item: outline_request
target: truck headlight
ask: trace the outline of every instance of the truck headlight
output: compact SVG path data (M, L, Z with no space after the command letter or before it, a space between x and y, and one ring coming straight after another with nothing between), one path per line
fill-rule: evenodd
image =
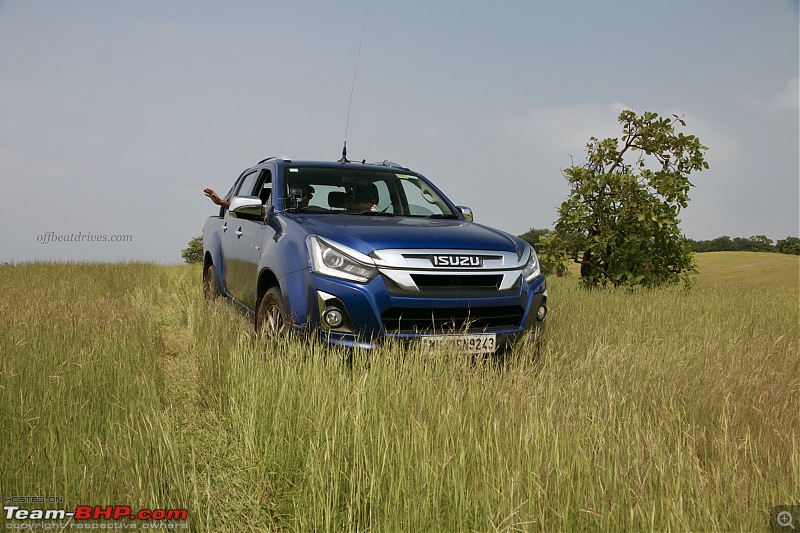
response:
M523 276L526 281L529 282L538 277L541 273L540 267L537 256L533 248L529 246L530 251L530 255L528 261L525 266L523 270Z
M319 274L362 283L368 282L377 274L377 270L371 258L357 251L340 244L325 240L317 236L310 236L306 239L312 271Z

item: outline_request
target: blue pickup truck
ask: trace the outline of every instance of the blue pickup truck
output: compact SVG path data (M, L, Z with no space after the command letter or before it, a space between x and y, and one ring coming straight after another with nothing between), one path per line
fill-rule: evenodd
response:
M537 256L529 244L515 236L472 222L471 209L456 206L425 177L393 162L372 163L296 161L269 157L241 174L225 198L231 204L207 219L203 229L204 289L209 298L224 296L255 321L256 330L268 336L281 335L290 330L316 335L333 344L370 349L391 338L430 350L446 343L449 349L472 353L496 353L524 338L536 339L544 332L547 293Z

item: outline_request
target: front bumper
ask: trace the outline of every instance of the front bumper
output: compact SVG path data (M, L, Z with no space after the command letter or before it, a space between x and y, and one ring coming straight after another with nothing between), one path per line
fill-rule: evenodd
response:
M462 291L454 290L451 297L441 293L399 291L380 275L365 284L361 284L319 275L307 270L288 275L281 280L281 289L287 300L287 308L292 310L292 321L300 332L318 335L324 341L334 345L372 349L391 339L406 343L415 343L423 336L471 333L495 333L498 350L503 350L524 339L535 340L544 334L545 319L540 320L536 314L542 306L546 309L546 283L543 274L528 283L521 278L514 289L469 296L458 295ZM332 307L342 311L343 321L339 327L329 327L322 318Z

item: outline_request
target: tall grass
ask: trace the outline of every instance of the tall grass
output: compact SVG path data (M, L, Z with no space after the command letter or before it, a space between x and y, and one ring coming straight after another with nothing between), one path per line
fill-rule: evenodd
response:
M446 354L424 355L392 344L373 353L343 352L295 338L267 344L253 336L250 325L223 304L204 302L199 289L199 268L143 265L33 265L0 268L2 374L0 439L14 443L0 459L3 495L54 491L80 503L189 508L191 526L199 530L644 530L747 530L767 528L770 507L800 501L800 339L797 283L781 282L700 283L691 290L624 291L579 289L574 279L549 279L550 314L546 342L538 349L523 345L499 364ZM797 261L788 267L797 280Z
M173 430L164 414L161 398L167 379L162 371L163 349L151 312L157 295L166 291L170 270L151 265L30 264L16 267L0 266L0 285L3 297L0 307L0 439L5 447L0 464L3 496L56 496L74 504L117 504L122 496L134 506L148 507L179 503L167 486L176 478L170 460L169 440L162 437Z

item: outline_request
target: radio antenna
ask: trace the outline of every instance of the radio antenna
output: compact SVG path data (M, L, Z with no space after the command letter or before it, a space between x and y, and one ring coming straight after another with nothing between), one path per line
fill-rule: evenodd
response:
M338 161L344 163L350 162L347 158L347 152L346 145L349 126L349 121L355 84L360 57L366 26L369 8L369 0L367 2L360 41L355 66L348 108L344 141L342 153L342 158Z

